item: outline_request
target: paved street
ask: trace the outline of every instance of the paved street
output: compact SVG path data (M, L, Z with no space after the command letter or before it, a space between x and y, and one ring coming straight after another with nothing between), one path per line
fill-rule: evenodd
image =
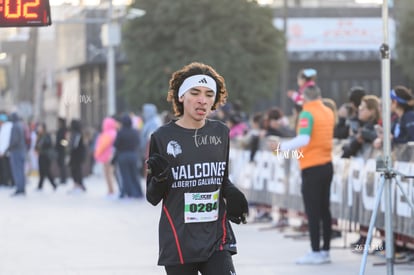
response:
M55 193L47 181L42 192L35 191L37 178L31 178L27 187L27 197L10 198L11 189L4 188L0 189L0 275L128 275L132 274L153 275L165 274L163 268L156 265L157 259L157 235L160 206L154 207L145 201L109 199L105 197L105 185L102 177L95 175L84 180L89 191L85 194L71 195L67 193L72 184L61 185ZM309 239L294 240L286 237L287 232L283 233L273 230L262 230L266 224L233 225L239 244L239 253L234 259L238 275L309 274L333 274L337 275L348 274L358 274L362 255L353 253L348 248L344 248L345 238L338 238L333 241L331 256L333 263L320 266L298 266L293 263L295 259L308 251ZM386 266L373 266L372 263L382 261L378 256L369 256L365 274L386 274ZM395 265L395 275L411 275L414 271L414 264ZM357 236L347 234L347 242L354 241Z

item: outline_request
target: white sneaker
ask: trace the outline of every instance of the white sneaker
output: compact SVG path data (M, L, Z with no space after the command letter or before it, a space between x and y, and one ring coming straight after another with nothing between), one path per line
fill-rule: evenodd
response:
M312 251L310 252L304 256L296 260L296 264L303 265L309 264L310 265L317 265L321 264L326 263L323 257L319 251L317 252Z
M72 189L67 192L70 195L76 195L85 193L86 192L82 189L78 187L73 187Z
M109 193L106 195L106 199L110 200L114 200L118 199L119 196L115 193Z
M330 263L331 261L330 254L328 250L322 250L321 249L320 254L324 261L323 263Z

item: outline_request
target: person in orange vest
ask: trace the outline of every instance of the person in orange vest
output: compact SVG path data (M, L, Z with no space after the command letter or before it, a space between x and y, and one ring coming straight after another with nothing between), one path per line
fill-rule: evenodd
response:
M283 153L285 157L287 152L298 159L301 172L302 183L301 188L303 199L305 212L308 218L310 239L311 239L311 251L296 261L297 264L322 264L331 262L329 253L331 236L332 232L331 225L332 219L330 209L330 189L333 176L332 151L333 147L333 135L335 120L333 111L324 104L321 98L321 90L316 86L308 86L304 91L304 101L303 108L299 115L297 130L297 136L290 140L284 142L271 145L276 154ZM320 224L322 221L323 241L323 247L320 246Z

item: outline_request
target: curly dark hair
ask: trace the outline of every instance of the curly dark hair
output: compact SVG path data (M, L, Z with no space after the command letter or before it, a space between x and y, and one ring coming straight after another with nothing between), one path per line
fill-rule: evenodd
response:
M357 109L360 104L362 99L367 93L363 87L359 86L354 86L349 90L348 95L349 102L351 102L354 106Z
M267 115L268 119L272 119L277 120L283 117L284 115L282 109L281 109L278 107L274 107L270 108L267 112Z
M173 73L171 78L169 82L169 89L167 97L167 102L172 102L172 106L174 115L178 117L183 115L184 111L184 107L182 102L179 102L178 91L185 79L193 75L203 74L212 77L215 81L217 86L217 90L215 100L211 110L216 110L220 105L224 105L226 102L228 94L226 89L225 84L224 78L220 75L210 66L202 63L196 62L192 62L181 69Z

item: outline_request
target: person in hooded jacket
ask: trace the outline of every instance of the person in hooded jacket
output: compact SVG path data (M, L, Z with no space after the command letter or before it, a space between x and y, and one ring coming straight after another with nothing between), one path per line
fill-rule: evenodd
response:
M143 125L141 132L141 146L140 144L141 151L145 159L148 150L148 146L150 139L151 134L162 125L162 122L159 116L157 108L154 104L153 104L148 103L143 105L142 110L142 115L144 124Z
M98 163L102 163L104 171L105 179L107 184L108 190L108 196L111 196L115 194L113 179L113 167L111 162L114 152L113 146L117 135L117 124L116 120L110 117L106 117L102 123L102 130L97 138L95 147L94 152L94 158Z
M139 132L132 127L132 121L129 115L126 114L121 118L122 126L118 132L114 144L117 156L117 162L122 180L122 188L120 196L121 198L126 197L140 198L144 196L139 181L140 176L138 168L139 154L140 139Z

